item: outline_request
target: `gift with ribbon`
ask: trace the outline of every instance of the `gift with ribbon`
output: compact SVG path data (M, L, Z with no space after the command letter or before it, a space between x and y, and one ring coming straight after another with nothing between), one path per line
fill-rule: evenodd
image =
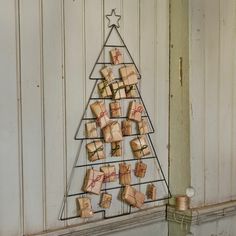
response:
M132 133L132 121L130 120L123 120L121 124L122 124L122 134L125 136L131 135Z
M90 107L94 115L96 116L98 125L102 128L104 127L111 122L108 116L108 113L105 106L103 102L99 101L97 101L93 103L90 106Z
M99 195L101 190L102 185L104 177L104 173L93 169L88 169L85 178L83 188L84 191L87 192L93 193Z
M119 121L114 121L112 122L102 129L103 134L105 142L108 143L114 142L117 141L121 141L123 139L122 134L121 128L119 123L117 122Z
M122 185L130 185L131 183L131 165L129 164L124 163L120 163L119 166L119 183Z
M110 208L110 207L112 200L112 195L107 193L102 193L100 204L99 204L101 208L105 208L106 209Z
M134 139L130 141L131 148L135 157L139 159L142 157L147 155L150 154L150 150L147 144L146 138L144 136L140 136L140 137Z
M125 86L137 84L138 82L138 78L136 70L134 66L135 65L128 65L130 66L126 66L122 67L119 69L121 77L122 77L123 82Z
M129 105L128 116L129 119L132 120L137 121L135 122L140 122L142 118L142 113L144 110L144 108L142 104L135 101L131 101Z
M147 187L146 196L147 194L147 199L156 200L157 198L157 189L155 185L153 184L148 184Z
M147 168L147 164L146 164L141 161L140 161L136 163L135 168L135 176L142 178L145 177L146 172Z
M139 134L143 135L148 133L149 131L147 119L141 119L140 123L139 121L138 124L138 128Z
M88 153L88 157L89 161L93 162L94 161L102 159L105 159L104 146L103 142L99 140L98 141L94 141L87 144L86 145L87 151Z
M94 214L92 210L91 202L90 198L86 197L78 197L80 198L76 198L77 210L78 208L79 216L82 218L88 218L93 216Z
M145 197L145 196L142 192L138 191L133 187L128 185L126 185L122 194L122 198L125 202L134 207L141 208L144 203Z
M111 145L111 156L117 157L122 156L122 141L118 141L116 142L112 142Z
M126 94L125 89L123 82L120 81L120 82L117 81L111 84L112 91L112 95L113 99L119 99L126 98Z
M111 97L112 95L112 93L109 85L107 81L105 79L103 82L102 80L99 84L98 82L98 87L99 93L102 98Z
M114 79L113 72L111 67L108 67L106 66L100 70L101 73L104 78L107 82L109 85Z
M133 98L137 97L137 93L136 86L134 85L129 85L125 87L126 95L127 98Z
M86 128L86 134L87 138L94 138L98 137L97 128L96 122L92 121L93 122L89 122L85 124Z
M123 63L123 57L121 51L117 48L113 48L115 49L110 50L110 54L112 63L116 65L119 64Z
M100 169L100 171L104 173L104 177L103 182L115 182L117 178L116 170L114 165L109 165L107 166L102 166Z
M116 101L115 102L111 102L110 105L109 103L111 116L113 118L120 117L122 113L121 112L121 107L120 102Z

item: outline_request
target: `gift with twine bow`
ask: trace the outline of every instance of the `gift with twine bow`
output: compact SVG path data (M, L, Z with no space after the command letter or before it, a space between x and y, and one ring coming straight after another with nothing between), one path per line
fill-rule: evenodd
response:
M123 120L121 124L122 124L122 134L127 136L132 134L132 121L128 120Z
M139 159L142 157L147 155L151 153L150 152L149 148L147 144L146 138L143 136L136 138L130 141L131 148L135 157Z
M114 142L117 141L121 141L123 138L120 125L117 121L113 121L115 122L112 122L108 125L102 129L103 134L105 142L108 143Z
M126 95L127 98L132 98L137 97L137 91L135 85L129 85L125 87Z
M103 81L101 81L100 84L99 82L97 86L98 86L99 93L102 98L111 97L112 95L112 93L109 85L107 81L105 80Z
M134 207L141 208L144 203L145 197L145 196L142 192L138 191L133 187L128 185L126 185L124 190L122 194L122 199L127 203Z
M111 122L108 116L108 113L105 106L103 102L99 101L98 101L94 102L94 103L90 105L90 107L93 113L96 117L97 119L96 121L101 128L105 127L105 126Z
M88 156L89 161L93 162L94 161L102 159L105 159L104 146L103 142L99 140L98 141L94 141L87 144L86 147L87 148Z
M144 135L142 134L147 134L149 131L147 119L142 119L140 120L142 121L138 122L138 126L139 134Z
M157 198L157 189L155 185L153 184L148 184L147 187L146 196L147 194L147 199L156 200Z
M124 163L120 163L119 166L119 183L122 185L130 185L131 183L131 165L129 164Z
M92 210L91 202L90 198L86 197L78 197L80 198L76 198L77 210L78 208L79 216L82 218L88 218L93 216L94 214Z
M87 192L93 193L99 195L101 190L102 185L104 177L104 173L93 169L88 169L85 177L83 189L86 193Z
M105 173L104 174L104 177L103 182L115 182L117 180L117 176L115 166L113 165L109 165L107 166L103 166L100 168L101 172Z
M111 117L114 118L120 117L122 113L121 112L121 107L120 102L114 101L116 102L112 102L109 104L110 108Z
M120 141L116 141L118 142L112 142L111 145L111 156L117 157L122 156L122 142Z
M123 57L121 51L117 48L115 48L110 51L111 59L112 63L116 65L119 64L123 63Z
M92 121L93 122L89 122L85 124L86 128L86 134L87 138L94 138L98 137L97 128L96 122Z
M100 70L101 73L104 78L107 82L109 85L114 79L112 68L108 67L105 66L105 67Z
M130 66L126 66L122 67L119 69L121 77L122 77L123 82L125 86L137 84L138 82L138 78L135 67L132 65L128 65Z
M146 164L141 161L140 161L136 163L135 168L135 176L142 178L145 177L146 172L147 168L147 164Z
M142 113L144 110L144 109L142 104L135 101L131 101L133 102L130 102L129 106L128 117L130 120L133 120L137 122L140 122L142 118Z
M107 193L102 193L102 195L101 199L100 204L99 204L101 208L106 208L104 209L110 208L110 207L112 200L112 195Z
M112 95L113 99L116 99L114 100L119 99L126 98L125 86L124 86L123 82L119 82L117 81L111 84L112 91Z

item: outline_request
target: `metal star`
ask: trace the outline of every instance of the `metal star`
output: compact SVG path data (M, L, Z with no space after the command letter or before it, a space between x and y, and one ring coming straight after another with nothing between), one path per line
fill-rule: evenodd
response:
M115 9L112 9L112 10L110 15L106 15L106 19L107 18L109 22L108 23L108 27L116 26L118 28L120 27L119 22L120 18L121 20L121 15L116 15Z

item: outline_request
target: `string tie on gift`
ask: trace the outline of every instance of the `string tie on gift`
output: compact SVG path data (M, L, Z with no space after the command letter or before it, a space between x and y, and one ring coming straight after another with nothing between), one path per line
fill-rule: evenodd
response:
M117 145L113 148L111 150L112 155L113 155L120 149L120 145L119 144L115 144Z
M122 55L120 51L118 50L120 49L115 48L115 55L113 56L115 61L115 65L117 63L119 63L119 56L121 56Z

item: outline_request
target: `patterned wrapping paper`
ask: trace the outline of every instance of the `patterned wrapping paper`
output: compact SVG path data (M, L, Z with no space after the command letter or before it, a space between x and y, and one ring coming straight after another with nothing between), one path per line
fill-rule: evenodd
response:
M118 142L112 142L111 145L111 156L117 157L122 156L122 142L120 141L116 141Z
M110 207L112 200L112 195L107 193L102 193L102 195L101 199L100 204L99 204L101 208L105 208L106 209L110 208Z
M108 116L108 113L105 106L103 102L99 101L98 101L94 102L94 103L90 105L90 107L94 115L96 116L98 125L102 128L101 129L103 128L111 122L111 121Z
M134 207L141 208L144 203L145 197L145 196L142 192L138 191L133 187L128 185L126 185L124 191L122 195L122 199L127 203Z
M157 189L155 185L153 184L149 184L147 185L147 189L146 196L147 194L147 199L156 200L157 198Z
M123 135L127 135L127 136L132 134L132 121L128 120L123 120L122 123L122 133Z
M140 161L141 162L137 162L135 166L135 176L142 178L145 177L146 172L147 168L147 164L144 163Z
M99 140L100 141L94 141L87 144L86 146L88 154L88 157L89 161L93 162L94 161L102 159L105 159L104 146L103 142Z
M137 91L135 85L129 85L125 87L126 95L127 98L134 98L138 96L137 93Z
M120 73L121 76L125 86L137 84L138 82L138 78L136 70L134 66L132 65L128 65L130 66L126 66L122 67L119 69Z
M111 117L114 118L120 117L122 115L120 102L114 101L116 102L112 102L109 104L110 108Z
M131 103L130 101L128 113L128 118L131 120L133 120L137 122L140 122L142 118L142 113L144 110L144 108L142 104L135 101L132 101Z
M103 134L105 142L108 143L114 142L117 141L121 141L123 138L121 129L120 125L117 121L113 121L115 122L112 122L108 125L102 129Z
M126 94L125 89L123 82L119 82L117 81L111 84L112 91L112 95L113 99L117 100L118 99L126 98Z
M101 172L105 173L104 174L104 177L103 182L115 182L117 180L117 176L115 166L113 165L109 165L107 166L103 166L100 168Z
M143 136L136 138L130 141L131 148L135 157L139 159L142 157L150 154L150 150L147 144L146 138Z
M86 137L89 138L94 138L98 137L97 128L96 122L92 121L93 122L89 122L85 124L86 130Z
M110 53L112 63L116 65L119 64L123 63L123 57L121 51L117 48L115 48L111 50Z
M149 131L147 119L141 119L141 121L137 123L138 125L139 134L143 135L148 133Z
M80 198L76 198L76 202L79 214L80 217L83 218L88 218L93 216L94 214L92 210L91 202L90 198L86 197L78 197Z
M124 163L120 163L119 166L119 183L122 185L130 185L131 183L131 165L129 164Z
M98 87L99 93L102 98L111 97L112 95L112 93L109 85L107 81L102 81L97 85Z
M104 173L93 169L88 169L85 177L84 182L83 191L93 193L99 195L101 190L102 185L104 177Z
M107 82L109 85L113 80L114 82L114 77L113 72L111 67L108 67L106 66L100 70L101 73L104 78Z

